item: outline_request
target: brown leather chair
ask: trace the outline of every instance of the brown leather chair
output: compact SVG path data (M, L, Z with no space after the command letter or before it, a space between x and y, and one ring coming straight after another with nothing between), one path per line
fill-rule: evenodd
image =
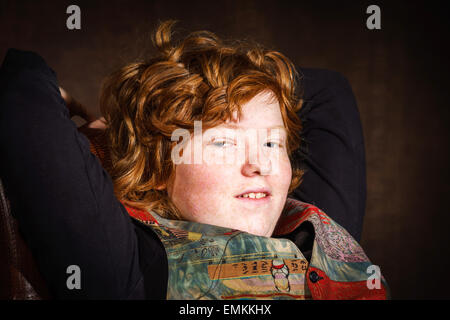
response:
M51 299L51 295L39 271L36 263L19 230L16 219L12 216L10 204L0 178L0 299L4 300L8 299L21 300L34 300ZM94 129L82 128L78 129L89 138L92 153L99 157L104 167L107 168L110 163L110 159L105 148L105 139L101 131Z
M51 298L49 292L32 256L19 231L17 223L11 213L9 200L8 200L2 183L0 178L0 299L29 300L38 300Z

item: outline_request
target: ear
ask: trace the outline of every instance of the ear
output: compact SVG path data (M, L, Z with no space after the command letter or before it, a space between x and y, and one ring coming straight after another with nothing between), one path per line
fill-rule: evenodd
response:
M163 184L157 187L154 188L157 190L162 190L166 189L167 186L165 185L167 184Z

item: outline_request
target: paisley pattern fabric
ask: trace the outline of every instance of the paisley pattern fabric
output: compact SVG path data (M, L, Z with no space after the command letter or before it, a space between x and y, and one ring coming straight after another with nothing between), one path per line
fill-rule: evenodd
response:
M315 240L329 258L346 262L364 262L369 261L363 250L356 240L342 227L331 219L320 209L312 205L304 203L294 199L287 199L286 205L279 222L284 226L277 226L275 233L280 235L290 233L303 222L308 221L312 223L314 227L316 236ZM290 225L289 221L294 221Z

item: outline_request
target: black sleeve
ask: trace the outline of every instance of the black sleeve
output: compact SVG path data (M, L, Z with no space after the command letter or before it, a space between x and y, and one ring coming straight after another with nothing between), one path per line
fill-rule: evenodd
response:
M0 71L0 174L15 217L18 221L20 229L37 262L52 293L56 298L109 299L145 298L144 282L140 265L138 242L134 226L124 207L114 196L112 182L96 157L90 152L88 139L79 132L69 117L69 113L59 92L56 75L39 55L32 52L9 49ZM72 265L79 266L81 273L81 289L69 290L66 283L70 275L66 269Z
M305 101L300 116L304 122L303 136L307 147L307 155L304 165L306 171L303 182L294 192L292 197L317 206L349 232L356 240L360 241L365 210L366 192L366 178L365 155L362 127L355 97L347 79L339 73L327 70L303 68L298 70L302 76L301 83L304 88L303 96Z

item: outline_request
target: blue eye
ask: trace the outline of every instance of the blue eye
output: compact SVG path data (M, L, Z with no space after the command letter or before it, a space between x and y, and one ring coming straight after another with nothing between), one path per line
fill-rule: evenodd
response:
M275 148L274 147L280 148L282 146L278 143L274 142L268 142L263 145L271 148Z
M228 141L224 140L215 140L217 141L212 141L210 144L214 145L212 146L221 147L228 147L233 145L233 142Z

